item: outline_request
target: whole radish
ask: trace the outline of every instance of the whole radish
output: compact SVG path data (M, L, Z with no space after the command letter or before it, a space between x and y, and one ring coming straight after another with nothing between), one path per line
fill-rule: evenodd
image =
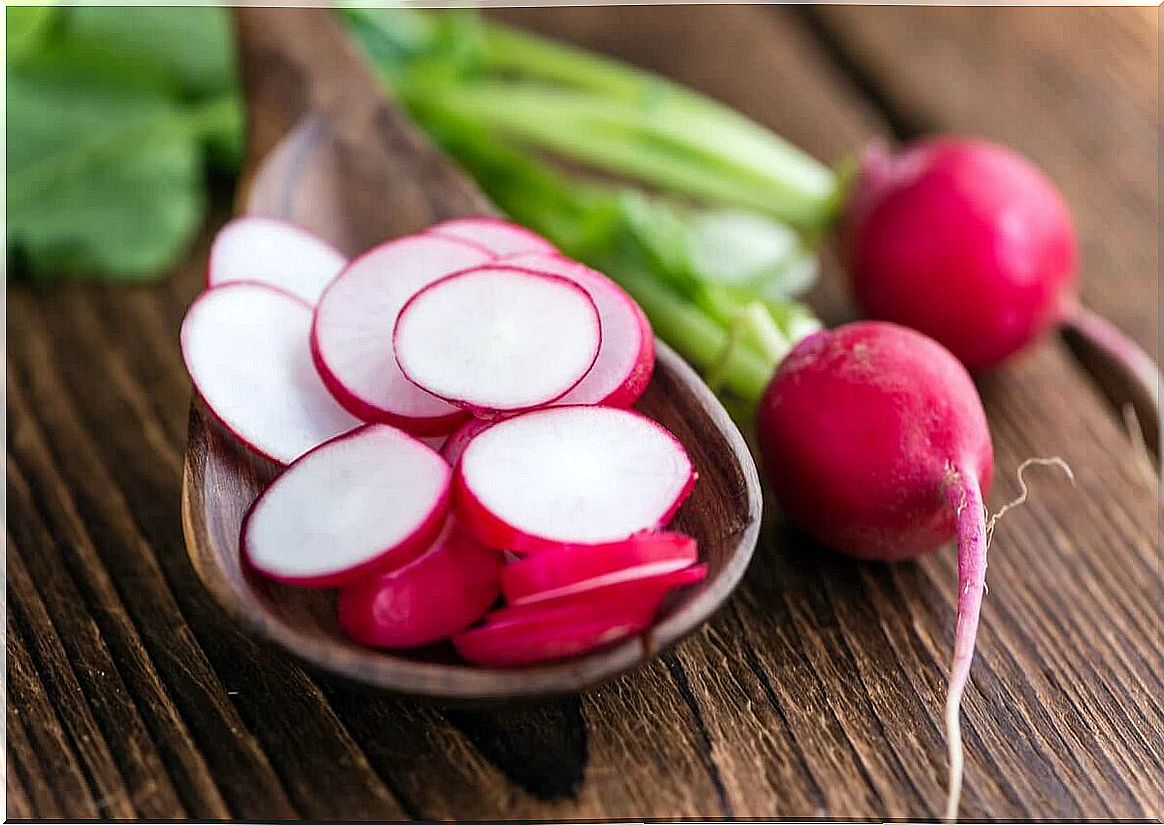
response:
M1160 373L1152 358L1116 328L1081 305L1076 296L1078 247L1072 216L1059 190L1030 161L1002 146L981 140L951 136L919 141L892 155L883 144L873 144L866 152L845 212L843 246L854 295L867 316L911 326L938 340L972 370L992 367L1051 329L1065 324L1117 361L1135 378L1158 410Z
M947 819L956 815L961 786L962 758L959 712L973 654L985 581L987 543L983 497L989 486L994 459L984 410L966 369L946 348L916 331L887 322L858 322L808 336L786 357L767 388L758 413L758 436L767 476L789 519L812 537L843 553L866 559L890 561L917 557L956 537L958 545L958 587L956 636L947 694L946 721L950 768Z

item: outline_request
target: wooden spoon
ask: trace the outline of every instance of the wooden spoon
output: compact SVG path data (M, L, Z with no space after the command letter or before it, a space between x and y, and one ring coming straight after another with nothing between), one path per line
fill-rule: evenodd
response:
M743 438L707 387L673 351L660 342L653 382L637 407L670 428L688 449L701 478L677 517L676 527L697 537L709 577L668 609L645 636L562 663L515 670L491 670L465 665L447 644L412 652L381 652L357 646L343 636L336 625L334 592L288 589L255 576L240 565L238 538L242 514L278 470L255 462L194 403L191 412L183 484L183 520L189 557L207 589L237 622L317 667L393 691L441 699L476 700L559 694L582 690L637 666L698 627L724 602L741 578L756 544L762 500L756 469ZM235 10L249 122L247 161L239 199L240 211L279 217L307 227L351 255L448 217L496 212L471 181L439 154L382 94L374 78L331 12L326 9L249 7Z

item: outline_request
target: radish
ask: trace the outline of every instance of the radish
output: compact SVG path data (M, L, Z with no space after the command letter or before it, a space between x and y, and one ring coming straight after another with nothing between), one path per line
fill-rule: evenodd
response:
M619 407L630 407L639 399L649 383L654 365L654 338L649 322L643 312L624 290L605 275L581 264L561 256L534 253L505 258L505 263L567 278L585 289L596 305L602 326L602 341L598 356L591 370L580 383L555 403L560 404L600 404Z
M258 216L245 216L230 221L218 232L211 246L207 269L207 286L211 287L238 281L254 281L282 288L314 306L324 289L347 263L346 257L325 241L304 229L280 220Z
M334 401L313 368L308 342L312 309L299 298L274 287L256 283L238 282L209 289L192 302L181 327L180 340L185 364L197 391L214 417L246 447L270 461L286 465L319 443L361 424Z
M466 416L463 411L415 386L400 371L393 352L392 336L398 314L407 301L425 286L451 273L487 262L491 255L457 241L429 235L418 235L384 243L353 261L328 288L317 305L311 335L312 355L326 385L345 408L361 419L392 424L413 433L424 436L449 434Z
M690 492L697 476L685 450L673 435L657 423L634 412L614 408L574 406L543 409L498 422L472 439L462 455L455 472L454 498L462 524L487 545L524 554L566 545L601 545L623 540L642 531L666 525Z
M582 380L595 362L601 343L601 328L597 309L586 291L566 278L492 264L449 276L429 285L412 297L398 314L393 342L397 362L404 375L419 387L458 406L489 416L542 406L562 396Z
M486 615L485 622L492 624L530 616L542 616L557 612L563 609L581 606L600 606L606 604L639 604L648 607L648 614L653 615L669 594L678 589L696 584L705 579L709 568L706 564L696 564L679 570L675 570L561 595L549 599L496 609Z
M476 216L466 218L452 219L430 227L427 232L438 236L450 238L473 245L495 257L502 257L527 253L554 254L558 251L550 242L534 232L511 222L490 216Z
M961 786L962 754L959 712L971 664L985 584L987 541L983 498L990 484L993 456L985 414L968 372L949 351L923 334L887 322L859 322L811 335L794 348L780 366L761 403L758 420L759 441L769 480L790 520L814 538L839 551L864 559L891 561L919 556L956 536L958 544L957 628L947 693L946 716L950 774L947 818L956 815Z
M481 545L455 526L453 519L449 519L443 532L430 549L408 564L375 578L359 582L343 590L338 597L338 617L340 626L349 637L360 644L391 649L420 647L447 638L471 625L496 601L499 594L499 575L503 562L502 555Z
M596 609L593 605L583 605L551 614L543 613L489 623L453 637L453 644L462 657L473 663L488 667L518 667L575 656L625 639L643 632L650 626L653 616L638 605L611 605Z
M501 575L502 587L507 600L514 606L534 603L586 592L606 586L648 578L681 570L696 563L698 556L695 538L679 533L641 534L611 545L599 547L565 547L536 554L507 566Z
M243 520L240 542L244 559L260 574L286 584L314 587L332 587L347 584L413 560L431 544L443 526L449 505L450 468L435 452L401 431L387 425L367 425L322 444L297 460L260 495Z
M854 295L868 316L914 327L943 344L971 370L992 367L1057 325L1065 324L1122 364L1159 407L1160 371L1150 357L1115 327L1080 304L1076 295L1078 246L1071 214L1058 189L1027 159L997 144L965 138L945 137L920 142L893 156L879 143L868 149L847 208L844 244Z
M491 426L492 422L482 419L470 418L448 437L440 449L440 453L451 466L455 466L468 443L480 432Z

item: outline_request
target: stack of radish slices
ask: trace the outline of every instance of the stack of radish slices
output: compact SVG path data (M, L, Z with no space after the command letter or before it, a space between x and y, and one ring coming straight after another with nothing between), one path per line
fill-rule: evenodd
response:
M416 648L449 639L465 660L484 666L515 667L577 655L645 631L671 592L705 578L694 538L664 529L693 487L696 475L683 445L661 425L629 409L649 383L654 361L652 330L638 305L609 278L561 255L547 241L520 227L490 217L453 220L379 246L352 261L303 229L265 218L244 217L224 227L211 248L207 289L191 306L181 329L183 358L205 407L247 450L286 468L253 504L242 525L240 544L245 563L260 574L293 587L339 588L338 623L354 642L380 648Z

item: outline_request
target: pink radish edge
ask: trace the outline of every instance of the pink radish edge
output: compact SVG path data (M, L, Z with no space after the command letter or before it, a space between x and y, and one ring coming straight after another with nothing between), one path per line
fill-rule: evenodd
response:
M330 588L350 584L372 575L399 567L415 559L434 543L445 523L451 504L449 479L452 473L442 459L439 466L445 470L440 491L416 525L401 538L363 562L328 573L313 575L287 575L273 571L269 566L257 564L254 558L252 525L261 507L282 489L280 485L305 462L334 446L382 430L390 430L395 434L409 439L439 458L438 454L404 432L383 424L368 424L339 435L315 447L297 459L253 501L243 518L240 528L240 552L244 565L264 577L291 586L315 588Z
M574 281L591 295L599 312L603 331L602 344L593 369L578 385L555 403L562 404L596 404L619 407L630 407L638 400L649 385L655 363L654 336L649 321L639 305L616 283L606 275L558 253L524 253L503 258L501 262L561 276ZM616 383L609 388L602 386L604 362L627 356L615 348L622 346L620 319L613 316L619 311L614 307L622 307L632 321L637 339L631 345L634 350Z
M501 262L492 262L446 275L432 282L411 296L398 313L392 339L392 345L398 367L406 378L422 390L455 406L461 407L474 416L488 418L510 416L551 406L569 393L586 378L597 359L602 346L603 334L599 312L594 300L586 289L570 278L525 267L514 266ZM482 276L490 273L510 274L554 283L566 287L576 295L585 299L593 316L595 345L593 351L583 366L581 361L575 375L568 376L561 388L555 387L544 398L514 406L494 406L470 399L441 393L416 376L416 364L405 364L408 358L401 354L402 334L407 334L408 320L423 303L448 286L463 280Z
M496 257L528 253L558 253L557 249L547 240L531 230L510 221L493 216L482 215L448 220L427 228L425 232L469 244Z
M592 611L571 621L569 617L549 622L512 622L483 625L453 637L453 644L461 656L472 663L488 667L520 667L572 657L625 640L642 632L650 626L650 620L633 610L622 609L618 613L594 617Z
M231 281L211 288L199 294L188 308L180 330L180 345L187 370L196 391L203 402L202 406L216 423L221 428L248 451L273 464L284 467L318 445L335 436L359 428L361 422L353 418L345 422L342 428L309 445L296 455L286 456L275 455L268 447L261 447L254 438L243 433L237 423L231 421L217 409L215 403L207 397L191 364L191 339L194 334L192 325L196 322L196 313L209 302L219 299L225 291L258 290L289 300L309 313L312 306L301 297L287 290L268 283L253 281ZM336 404L322 381L320 388L331 404ZM348 416L347 411L337 404L335 412Z
M488 420L476 418L470 418L451 434L445 440L439 451L451 466L455 466L469 443L477 434L490 427L494 422Z
M465 457L472 445L478 441L474 438L454 469L453 484L453 499L462 523L486 545L522 554L549 551L568 545L590 546L606 544L619 539L609 539L596 542L582 542L544 536L521 529L493 512L473 490L465 477ZM528 416L549 415L569 410L605 410L635 417L658 431L688 462L687 476L671 503L648 524L644 524L624 538L644 530L656 529L669 523L692 491L698 475L680 441L660 423L633 410L575 405L544 408L498 422L489 430Z

